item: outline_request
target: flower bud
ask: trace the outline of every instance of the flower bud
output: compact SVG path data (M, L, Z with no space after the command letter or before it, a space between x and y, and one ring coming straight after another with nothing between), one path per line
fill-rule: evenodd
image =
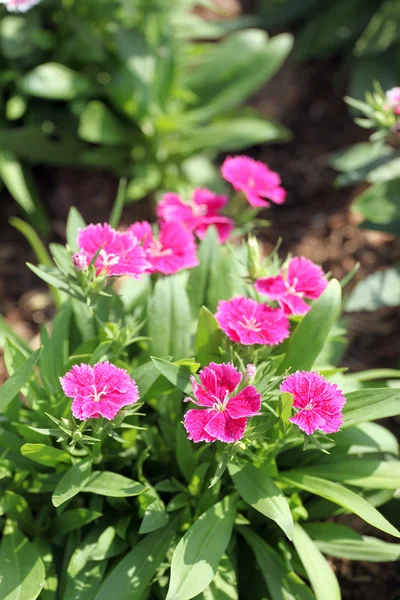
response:
M79 431L74 431L72 435L72 439L75 441L81 441L83 437L83 434Z
M254 236L249 236L247 244L248 248L248 272L251 278L255 280L261 276L260 251L260 247L257 238Z
M87 258L85 254L81 252L74 254L72 258L75 268L78 271L82 271L88 268L88 263Z
M254 378L257 370L255 365L253 364L247 364L245 374L245 381L251 382Z

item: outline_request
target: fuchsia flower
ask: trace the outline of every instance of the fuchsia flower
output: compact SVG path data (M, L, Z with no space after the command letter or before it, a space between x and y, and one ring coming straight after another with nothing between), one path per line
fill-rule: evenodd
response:
M276 172L272 171L263 163L246 156L238 156L234 157L227 157L222 165L221 172L224 179L230 182L236 191L240 191L244 193L251 206L256 207L266 207L271 205L265 198L267 198L277 204L281 204L285 201L286 194L285 190L280 186L281 182L280 176Z
M249 417L259 414L261 403L261 395L254 386L248 386L234 396L230 396L242 381L242 374L231 364L221 364L211 363L199 373L200 383L199 385L192 375L193 392L195 400L186 397L185 401L190 401L203 408L189 410L184 416L184 425L188 434L188 439L197 442L205 441L212 442L218 440L229 443L235 442L242 439Z
M75 253L72 257L73 263L77 271L81 271L86 269L87 268L89 264L88 259L85 253L81 252L77 252L79 253Z
M149 266L145 253L138 240L135 236L128 232L121 233L113 229L109 224L91 224L78 232L79 262L83 261L83 256L86 256L88 264L101 247L101 249L95 263L98 273L104 273L110 276L116 276L129 275L137 278L140 274L144 273Z
M400 113L400 87L395 87L385 93L390 106L394 110L395 114L399 115Z
M157 207L157 216L165 222L180 222L186 226L190 231L194 231L200 239L204 239L207 229L211 226L215 226L217 230L220 243L225 243L234 227L233 221L229 218L222 215L220 212L226 205L228 201L227 196L219 195L205 188L195 188L190 204L182 201L178 194L172 193L164 194L163 199Z
M0 0L0 4L5 4L8 11L11 12L24 12L26 11L35 5L39 3L40 0Z
M59 379L64 392L67 397L73 398L72 413L75 418L82 420L99 417L100 415L109 420L113 420L121 408L135 403L140 398L135 381L131 379L127 371L117 367L108 362L98 363L93 367L86 364L76 365L64 376Z
M143 246L149 266L146 272L160 272L166 275L176 273L183 269L192 268L198 265L198 261L196 253L196 246L193 234L178 222L162 223L157 240L154 236L150 223L144 221L135 223L129 227L129 231L135 236L143 242Z
M305 302L304 298L314 300L318 298L325 289L328 283L321 268L309 260L303 257L296 257L290 260L286 273L282 272L276 276L259 279L255 284L255 289L259 292L267 296L272 300L277 300L280 306L287 315L305 315L311 307Z
M215 317L220 327L232 341L246 345L260 344L265 345L274 345L280 343L289 336L289 322L287 318L280 309L273 309L252 299L243 297L237 297L227 301L220 301L218 305Z
M329 383L324 377L315 372L298 371L285 379L282 383L280 387L281 392L288 392L294 395L293 407L300 409L295 416L288 419L309 435L313 434L318 429L328 434L337 432L342 424L343 420L342 409L346 400L341 390L334 384Z

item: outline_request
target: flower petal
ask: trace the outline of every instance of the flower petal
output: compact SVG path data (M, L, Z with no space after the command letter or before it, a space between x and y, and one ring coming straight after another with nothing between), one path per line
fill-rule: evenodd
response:
M247 386L238 394L229 399L226 410L233 419L237 419L243 417L250 417L259 413L261 406L261 396L257 389L253 386Z
M184 415L184 424L185 428L188 433L188 439L197 442L205 441L208 442L212 442L216 440L216 438L208 433L205 429L206 426L212 417L215 411L211 410L205 410L191 409Z
M301 410L294 416L289 419L289 421L295 424L308 435L313 434L317 429L321 429L324 424L325 424L325 420L314 410Z
M213 414L211 418L205 426L205 430L210 436L223 442L232 443L238 441L243 437L247 422L247 418L242 418L232 419L227 410L223 411L213 411Z

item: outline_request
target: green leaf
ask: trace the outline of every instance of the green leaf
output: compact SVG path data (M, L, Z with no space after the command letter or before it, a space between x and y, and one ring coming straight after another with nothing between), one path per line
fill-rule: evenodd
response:
M67 222L66 230L66 234L67 242L70 248L76 253L79 249L77 244L78 230L86 227L86 223L76 207L72 206L69 212Z
M341 594L339 584L334 572L317 547L301 526L297 523L295 526L293 542L300 559L304 566L316 596L317 600L341 600Z
M88 80L82 75L61 64L55 63L43 63L22 77L19 84L21 91L29 95L41 98L52 100L68 101L88 94L92 91L92 87Z
M352 205L352 210L361 213L364 217L363 228L381 230L400 235L400 178L389 181L375 184L371 186L358 196L356 200Z
M41 593L45 578L45 570L41 559L34 545L30 543L26 537L18 530L12 521L7 521L3 535L0 550L0 600L35 600Z
M214 46L204 60L203 66L194 70L188 82L190 88L197 96L200 107L193 110L188 115L191 121L205 121L240 105L252 94L267 83L279 69L288 55L293 45L293 38L288 34L281 34L269 40L264 31L252 29L239 32L232 35L223 42Z
M396 460L390 460L386 461L379 458L370 458L368 454L364 456L360 455L357 457L338 455L337 458L334 454L324 460L322 464L310 465L297 471L309 475L321 476L330 480L335 481L343 482L349 485L370 489L395 489L400 488L400 461Z
M72 509L65 512L59 516L54 520L52 525L53 529L53 534L55 537L62 536L76 529L81 529L81 528L102 516L102 513L97 511L83 508L78 508L76 509Z
M21 448L21 454L27 458L44 466L53 467L57 466L60 462L65 463L69 463L71 460L71 456L65 451L43 444L24 444Z
M46 266L53 267L53 262L47 250L35 230L27 223L20 219L16 217L12 217L10 220L10 224L18 230L23 235L30 245L34 252L38 262Z
M26 213L29 219L41 235L45 236L49 233L50 223L39 197L38 193L33 180L28 171L24 169L12 152L5 150L0 150L0 177L10 193Z
M2 55L6 58L12 60L17 60L29 56L35 49L34 39L37 32L37 21L21 15L8 15L1 18L0 29L0 47Z
M172 520L168 526L161 530L158 530L148 535L142 540L129 552L124 557L111 572L102 585L100 589L93 600L127 600L140 600L148 587L156 572L159 566L164 559L175 535L177 524L176 520Z
M204 306L199 310L200 311L195 338L195 356L202 366L208 365L211 362L219 362L221 358L220 346L222 342L222 332L213 314Z
M190 271L188 286L188 293L193 314L197 316L202 306L207 306L207 292L209 288L211 272L213 261L217 260L221 252L220 246L218 240L217 230L213 227L209 227L205 237L201 242L198 249L199 266Z
M10 490L5 490L5 494L4 498L5 502L4 513L11 519L16 522L19 527L24 531L31 534L31 532L33 521L33 517L27 501L24 497Z
M30 356L2 386L0 389L0 413L4 412L7 407L19 392L26 384L29 379L38 360L42 349L38 349Z
M149 316L150 354L154 356L171 356L175 359L183 358L190 355L190 343L191 317L188 297L183 282L182 276L176 275L159 279L156 284L153 295L150 301Z
M231 463L228 466L229 472L233 480L235 487L241 496L248 504L268 518L276 522L282 529L290 540L293 536L293 520L289 506L283 493L270 477L249 462L241 466Z
M189 369L182 365L175 364L163 359L157 358L152 356L151 359L158 372L163 375L166 379L176 387L185 393L189 394L192 390L190 379L191 372Z
M266 584L268 587L272 600L315 600L314 596L307 586L297 575L294 571L289 570L279 554L249 527L240 527L239 530L252 549Z
M208 125L193 129L186 135L182 135L179 140L171 142L168 146L169 152L175 154L192 155L205 150L226 151L238 151L253 145L277 141L286 141L290 139L291 135L290 131L284 127L269 120L254 116L240 116L233 116L228 119L220 119Z
M124 177L120 179L117 193L112 210L109 220L109 224L114 228L117 228L120 222L121 217L126 197L127 181L128 180Z
M192 446L187 438L187 434L181 422L178 422L176 428L176 456L178 465L181 472L189 484L192 479L196 466L196 457Z
M400 537L400 532L394 527L366 500L352 491L337 483L328 481L328 480L294 471L287 471L280 474L281 481L299 489L304 490L322 497L352 512L360 517L369 524L396 537Z
M91 475L91 462L82 460L66 471L56 487L52 496L52 503L56 508L79 493L86 485Z
M345 304L345 310L348 312L371 311L377 310L383 308L400 306L400 266L375 272L359 282L352 291Z
M79 128L78 132L81 139L85 140L92 143L111 146L128 144L131 142L129 128L116 117L114 114L104 103L94 100L87 104L80 117Z
M364 389L346 393L346 403L343 409L344 417L343 427L349 427L361 423L398 415L400 414L400 389L392 388L373 388L371 389Z
M220 562L216 575L208 588L200 595L196 596L195 600L239 600L238 594L236 573L235 572L232 564L226 555L223 555Z
M400 558L400 544L390 543L368 536L363 536L346 526L336 523L324 523L308 523L304 525L305 530L313 540L320 551L327 555L343 559L360 561L381 562L398 561Z
M154 488L151 488L149 492L145 493L141 497L147 496L149 502L145 510L144 515L139 530L139 534L143 534L150 533L164 527L168 524L169 518L166 510L165 505Z
M286 355L282 363L279 368L279 373L283 373L286 369L290 369L292 372L296 370L310 370L314 362L322 350L328 338L329 333L335 322L339 314L341 303L341 288L338 280L332 280L318 300L313 305L311 309L304 317L297 327L290 339Z
M106 471L102 472L94 472L82 490L84 492L90 492L96 494L113 497L125 497L136 496L145 490L145 487L141 484L133 480L118 474Z
M226 497L221 501L201 515L180 540L175 550L172 558L170 583L166 600L187 600L204 591L214 578L222 555L225 551L231 536L234 520L236 516L236 503L233 497Z

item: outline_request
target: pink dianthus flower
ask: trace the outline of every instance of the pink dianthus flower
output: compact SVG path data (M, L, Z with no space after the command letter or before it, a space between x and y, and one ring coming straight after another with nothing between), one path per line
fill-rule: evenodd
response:
M183 269L192 268L198 266L198 261L196 253L196 246L193 234L182 225L176 222L166 223L161 223L158 239L154 237L150 223L145 221L133 223L128 230L143 243L143 246L149 266L147 272L151 273L156 272L160 272L166 275L176 273Z
M82 261L85 254L88 264L100 249L95 265L98 273L104 273L111 277L116 276L129 275L136 278L141 274L145 272L149 265L145 257L145 253L138 240L131 232L119 232L113 229L108 223L104 224L91 224L84 228L79 230L77 243L80 250L79 254Z
M175 193L165 193L162 200L157 207L157 216L165 222L179 222L185 225L190 231L194 231L200 239L204 239L208 228L215 225L220 243L225 243L234 227L233 220L222 215L220 211L225 207L228 201L227 197L222 195L218 195L206 188L195 188L190 204L185 202Z
M260 279L255 283L255 289L268 297L272 300L276 300L287 315L304 315L309 311L310 307L303 298L314 300L318 298L325 289L328 283L321 268L310 260L303 257L294 257L289 263L286 273L281 272L279 275Z
M386 92L386 96L389 104L396 114L400 114L400 87L395 87Z
M288 319L280 309L275 309L259 303L252 299L243 297L237 297L227 301L223 300L219 302L215 316L220 327L232 341L246 345L260 344L263 345L274 345L280 343L289 336L289 323Z
M223 178L231 183L235 190L243 192L251 206L256 207L266 207L271 205L266 198L277 204L281 204L285 201L286 194L285 190L281 187L281 180L279 175L275 172L271 170L263 163L246 156L237 156L235 157L227 157L222 166L221 171Z
M242 380L242 374L231 364L221 364L211 363L199 373L200 383L199 385L192 375L193 392L195 400L188 398L184 400L193 402L202 409L191 409L185 414L184 425L188 434L188 439L197 442L205 441L212 442L219 440L223 442L232 443L240 440L243 436L249 417L259 414L261 403L261 395L254 386L248 386L235 395L231 396Z
M75 365L59 380L66 396L73 398L72 413L75 418L82 420L99 417L100 415L109 420L113 420L121 408L135 403L140 398L135 381L131 379L127 371L117 367L107 361L98 363L93 367L87 364Z
M35 5L39 3L40 0L0 0L0 4L5 4L8 11L11 12L24 12L28 10Z
M324 377L315 372L298 371L285 379L282 383L280 387L281 392L288 392L294 395L293 407L300 409L297 414L289 419L308 435L313 434L316 430L320 430L326 433L334 433L338 431L343 422L342 409L346 400L341 390L334 384L329 383Z

